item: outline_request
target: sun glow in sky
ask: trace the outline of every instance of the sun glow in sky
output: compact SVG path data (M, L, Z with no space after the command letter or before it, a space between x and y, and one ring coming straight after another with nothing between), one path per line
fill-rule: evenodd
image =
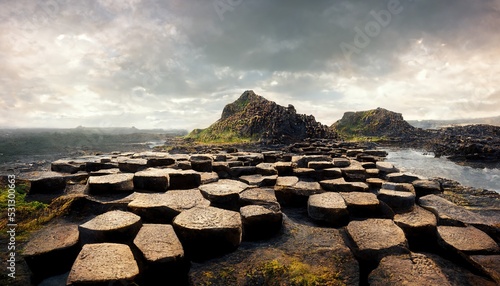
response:
M450 119L500 116L500 32L500 0L442 0L311 1L245 0L190 0L178 1L144 0L113 1L109 0L0 0L0 108L0 127L19 127L134 126L141 128L203 128L219 118L225 104L232 102L248 89L282 105L293 104L299 113L313 114L321 123L329 125L339 119L345 111L365 110L380 107L402 113L405 119Z

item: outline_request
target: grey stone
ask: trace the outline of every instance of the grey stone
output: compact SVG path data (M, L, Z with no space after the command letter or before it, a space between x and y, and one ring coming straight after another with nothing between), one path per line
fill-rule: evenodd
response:
M60 193L64 191L66 187L66 181L65 177L61 174L56 172L40 172L36 171L34 172L29 172L20 174L17 178L21 181L28 183L28 192L31 194L51 194Z
M366 169L362 166L360 162L353 160L351 160L351 162L350 166L342 168L341 169L343 175L346 180L351 181L360 182L364 182L366 179Z
M335 192L364 192L368 191L368 186L366 183L360 182L346 182L344 178L340 178L338 179L324 180L319 182L321 186L324 190Z
M231 173L230 171L231 176L236 177L238 177L246 175L252 175L257 174L257 170L256 166L241 166L237 167L231 167Z
M139 269L136 261L129 246L123 244L107 243L91 244L84 245L72 267L67 281L67 285L75 286L82 285L93 285L101 283L121 283L132 283L139 273Z
M135 173L133 180L135 189L151 191L160 192L164 192L168 190L169 184L169 179L168 170L162 169L152 168L148 168L148 169Z
M278 175L263 176L259 174L255 174L257 175L240 176L239 180L249 185L262 186L275 186Z
M134 188L133 179L135 174L127 173L123 173L119 174L115 174L100 176L91 176L88 181L89 191L92 194L121 193L119 192L132 192Z
M179 170L175 169L167 168L169 177L170 181L170 185L169 189L173 190L178 189L188 189L197 188L201 183L201 174L193 170Z
M404 233L392 220L386 219L369 219L362 221L351 221L346 228L348 234L354 244L353 250L358 259L369 262L378 261L383 257L390 255L408 253L407 242Z
M206 160L197 159L193 159L193 157L192 156L190 160L192 169L199 172L212 172L212 162L214 162L210 159L211 160L206 159Z
M211 183L216 182L219 180L219 177L217 173L215 172L205 172L200 174L201 178L201 184L207 184Z
M275 191L271 188L250 188L240 193L240 206L253 205L261 205L266 207L275 211L280 211L280 206L275 195Z
M345 158L333 158L333 163L335 167L342 168L349 167L351 165L351 161L349 159Z
M397 213L401 213L406 212L413 210L415 203L415 195L409 192L396 191L392 190L381 189L378 193L377 198L385 203L390 207Z
M65 173L76 173L79 171L84 171L85 169L85 161L81 160L64 159L60 159L51 163L51 171Z
M140 216L145 222L160 223L171 223L174 217L178 215L180 212L199 206L209 206L211 202L204 198L199 189L191 189L189 190L183 190L169 191L165 193L157 194L136 194L133 200L128 205L128 209L132 212Z
M387 174L391 173L395 173L399 172L399 168L398 170L392 163L388 162L378 161L380 162L376 162L376 168L380 170L382 172Z
M256 170L257 174L259 174L265 176L277 175L278 173L278 172L272 163L261 163L256 166Z
M127 160L122 160L118 161L118 168L119 168L121 172L130 173L135 173L142 170L146 169L148 167L146 159L125 159Z
M348 219L349 214L347 210L347 207L343 198L339 193L330 192L326 192L326 193L311 195L308 200L307 210L310 217L316 220L330 224L335 225L340 225L346 223Z
M242 182L233 180L224 179L217 182L204 185L200 186L200 190L203 196L211 202L212 206L220 207L234 210L238 208L239 194L250 186Z
M136 235L142 224L141 218L134 213L116 210L101 214L79 226L80 240L82 245L91 243L108 242L128 242Z
M294 169L296 166L294 163L290 162L278 162L274 164L275 169L278 171L278 175L281 176L291 176L293 173Z
M184 251L182 245L173 229L172 225L162 224L144 224L141 228L133 241L142 254L145 260L149 264L164 264L165 268L173 265L171 264L181 263L184 258Z
M377 214L380 210L380 203L376 195L372 193L362 192L349 192L347 193L340 193L346 204L348 210L351 215L365 217L370 217Z
M213 207L196 207L179 214L173 221L173 225L182 243L187 254L195 260L202 260L223 254L234 250L240 245L242 237L242 225L240 213Z
M259 205L249 205L241 208L240 211L242 221L243 229L243 234L246 239L258 239L267 238L278 232L281 228L283 216L281 211L275 211Z

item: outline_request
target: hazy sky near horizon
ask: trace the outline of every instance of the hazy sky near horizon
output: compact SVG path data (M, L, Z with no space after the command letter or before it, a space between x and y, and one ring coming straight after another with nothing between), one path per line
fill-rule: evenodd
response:
M293 104L299 113L312 114L322 123L329 125L339 119L345 111L356 111L382 107L402 113L405 119L449 119L500 116L500 0L375 0L371 1L231 0L91 0L0 0L0 108L0 127L18 127L135 126L139 128L204 128L219 118L224 106L238 98L247 88L282 105Z

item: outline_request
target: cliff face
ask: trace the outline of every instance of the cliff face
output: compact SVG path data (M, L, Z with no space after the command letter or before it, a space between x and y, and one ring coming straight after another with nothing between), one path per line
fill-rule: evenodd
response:
M415 134L416 129L403 119L402 115L382 108L376 108L378 109L356 112L346 112L340 120L334 123L331 127L332 129L341 135L348 136L361 136L392 137L400 137Z
M289 143L308 138L335 138L335 133L326 126L316 121L313 115L309 115L297 114L295 109L291 104L287 107L281 106L260 96L250 90L245 92L234 102L225 106L220 119L206 129L192 131L188 137L204 142L222 142L261 141L267 143Z

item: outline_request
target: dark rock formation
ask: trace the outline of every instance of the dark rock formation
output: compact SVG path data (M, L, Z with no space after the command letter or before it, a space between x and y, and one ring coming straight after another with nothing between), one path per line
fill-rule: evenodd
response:
M197 141L210 142L258 141L273 143L289 143L301 140L307 138L334 138L335 134L327 126L323 125L315 120L314 116L310 115L297 114L295 109L291 104L287 107L281 106L258 95L251 90L246 91L234 102L225 106L220 119L209 127L202 130L195 130L188 135Z

